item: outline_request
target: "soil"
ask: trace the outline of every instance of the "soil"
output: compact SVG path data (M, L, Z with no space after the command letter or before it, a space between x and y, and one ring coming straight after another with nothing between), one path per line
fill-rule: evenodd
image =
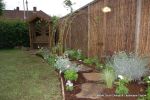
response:
M99 94L100 95L97 95L101 97L98 99L94 99L95 100L138 100L136 99L140 96L143 96L145 93L145 91L147 87L145 84L139 84L136 82L131 82L131 84L130 82L128 86L127 86L129 90L129 94L127 95L122 96L116 95L115 96L115 91L116 87L114 85L113 88L109 89L110 88L105 88L103 89L103 93ZM77 98L76 95L77 93L81 92L81 84L88 82L89 83L89 81L88 81L83 77L82 73L78 73L79 77L78 76L78 80L73 82L74 84L74 90L70 92L69 92L65 90L65 100L94 100L92 99L82 98ZM66 82L65 80L63 76L64 75L60 75L63 77L64 87ZM88 90L91 91L93 90Z

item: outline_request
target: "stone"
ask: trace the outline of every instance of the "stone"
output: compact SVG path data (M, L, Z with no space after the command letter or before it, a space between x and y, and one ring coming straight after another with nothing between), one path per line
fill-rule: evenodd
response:
M98 82L99 81L103 81L102 78L102 74L101 73L97 73L91 72L93 73L83 73L83 77L88 81Z
M91 99L97 99L104 100L101 98L103 97L99 95L102 93L103 89L105 86L103 84L89 83L85 83L81 85L81 92L77 94L76 95L77 98L81 98L82 100L82 98Z

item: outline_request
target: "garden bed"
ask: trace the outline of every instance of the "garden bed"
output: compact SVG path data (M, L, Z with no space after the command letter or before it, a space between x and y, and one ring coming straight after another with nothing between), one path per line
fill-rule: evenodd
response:
M98 58L97 57L91 58L86 58L78 51L72 51L66 52L62 55L64 56L48 55L48 54L46 50L45 51L41 50L39 54L51 65L54 66L57 71L57 72L62 73L58 76L60 76L62 90L63 100L136 100L140 98L138 97L142 97L145 100L149 100L150 96L150 84L149 68L145 66L149 65L148 64L147 59L139 57L138 56L131 53L129 54L124 53L126 52L120 52L116 54L115 54L104 63L100 62ZM143 79L140 81L135 81L135 80Z
M144 96L145 95L145 91L147 87L146 84L139 84L136 82L132 82L128 84L129 94L127 95L122 96L120 95L115 95L115 90L116 88L114 84L113 88L109 89L110 88L103 88L101 93L97 94L98 98L93 100L138 100L136 99L140 96ZM73 82L74 84L74 90L70 92L69 92L65 90L65 100L92 100L94 99L86 98L77 98L76 95L77 94L81 92L81 85L85 83L93 83L95 82L91 82L87 80L83 77L82 73L78 73L79 77L78 76L78 80ZM61 75L62 79L63 77L63 83L65 87L66 82L64 78L64 75ZM91 91L91 94L93 90L89 90L89 94Z
M145 96L145 91L147 87L147 85L145 84L139 84L138 81L134 81L136 82L130 82L127 86L129 90L129 93L126 95L116 95L115 93L116 87L114 84L112 89L111 87L110 89L105 87L101 88L100 92L97 94L97 98L93 99L96 100L136 100L141 96ZM76 61L72 61L73 63L77 63L79 65L83 64L84 65L89 67L92 68L92 71L80 72L78 72L78 77L77 81L73 81L74 86L74 90L72 91L66 91L66 90L64 86L65 100L94 100L91 98L80 98L76 96L77 94L81 92L82 88L82 84L87 83L95 83L100 85L104 85L104 83L102 82L95 82L87 80L84 78L83 73L96 73L98 72L95 68L94 66L87 66L89 65L82 63L84 62ZM61 76L63 80L63 85L65 86L66 82L67 82L64 77L64 75L62 72ZM93 92L93 90L89 90L89 94Z

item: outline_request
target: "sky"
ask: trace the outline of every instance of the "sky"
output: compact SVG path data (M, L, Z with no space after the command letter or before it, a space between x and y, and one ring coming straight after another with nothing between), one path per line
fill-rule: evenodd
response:
M28 6L29 10L33 10L34 5L36 8L37 6L37 10L41 10L48 14L52 16L54 15L59 16L63 16L70 12L69 9L68 11L66 7L65 9L63 2L65 0L27 0L28 1ZM22 11L23 9L23 0L4 0L3 1L5 4L5 9L8 10L13 10L18 6ZM70 0L74 3L73 8L75 10L76 10L94 0ZM26 0L24 0L25 2Z

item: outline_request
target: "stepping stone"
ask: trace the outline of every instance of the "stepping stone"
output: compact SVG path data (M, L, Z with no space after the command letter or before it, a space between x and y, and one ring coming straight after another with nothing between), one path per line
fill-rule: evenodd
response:
M88 81L98 82L99 81L103 81L102 78L102 74L98 73L83 73L83 77Z
M78 71L81 72L89 72L93 70L93 69L82 64L77 66L78 67Z
M101 96L98 96L102 93L104 86L105 85L93 83L85 83L81 85L81 92L77 94L76 93L76 97L79 99L80 98L92 99L96 99L103 100Z

